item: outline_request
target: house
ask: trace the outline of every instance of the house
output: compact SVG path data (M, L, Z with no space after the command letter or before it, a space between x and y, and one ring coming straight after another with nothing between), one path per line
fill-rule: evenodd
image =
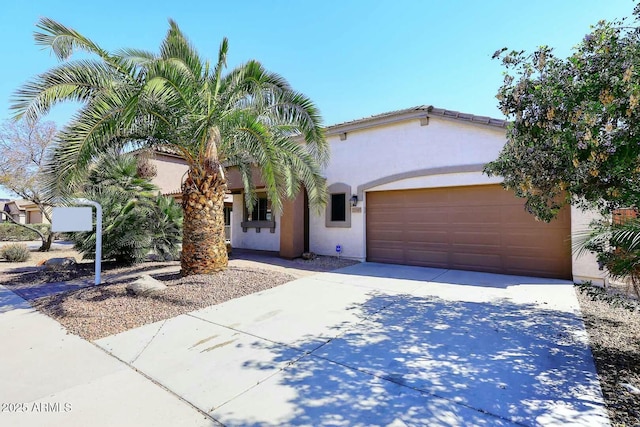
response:
M367 261L569 279L602 281L602 277L594 258L589 255L578 257L571 252L571 233L584 229L595 216L567 206L550 224L537 221L524 210L523 201L501 187L499 177L490 178L482 173L483 165L495 159L506 141L506 121L427 106L417 106L326 127L326 135L331 148L331 161L324 171L329 193L329 204L320 212L308 208L304 193L286 204L280 216L271 211L269 202L263 192L250 218L243 204L243 190L237 171L228 170L230 239L233 247L279 252L282 257L294 258L306 251ZM184 172L176 172L178 159L166 162L157 157L158 174L171 188Z
M4 210L6 203L10 201L9 199L0 199L0 212L4 212ZM8 221L3 214L0 214L0 223L5 222L3 221Z
M3 211L14 219L18 224L31 224L50 223L36 204L30 201L21 199L19 200L13 200L4 202Z

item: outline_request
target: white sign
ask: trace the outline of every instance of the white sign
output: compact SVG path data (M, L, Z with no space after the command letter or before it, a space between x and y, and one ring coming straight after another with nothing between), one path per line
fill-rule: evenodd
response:
M93 216L91 207L54 207L52 214L52 225L51 230L54 232L93 231Z

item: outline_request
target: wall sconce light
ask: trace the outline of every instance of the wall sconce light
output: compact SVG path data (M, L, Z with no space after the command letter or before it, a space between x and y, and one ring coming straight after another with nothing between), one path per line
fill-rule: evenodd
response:
M350 199L352 206L355 207L357 206L358 198L358 196L356 195L352 195L352 197Z

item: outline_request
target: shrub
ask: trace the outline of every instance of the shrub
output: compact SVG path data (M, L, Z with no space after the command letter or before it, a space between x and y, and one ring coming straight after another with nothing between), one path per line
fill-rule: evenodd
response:
M26 244L20 243L12 243L14 244L9 244L0 248L0 256L10 262L23 262L28 260L30 256L30 252Z
M142 178L137 175L137 159L131 154L107 154L97 160L89 176L83 193L78 196L99 202L103 209L102 254L103 260L113 260L119 263L130 264L142 262L151 251L163 259L174 259L177 255L181 235L182 213L181 207L172 200L158 194L158 188L147 178ZM95 259L96 233L92 231L86 232L70 233L70 237L78 251L87 259Z
M601 268L606 268L608 274L611 278L620 280L628 279L636 295L640 298L640 218L631 218L620 223L603 220L595 221L590 224L590 230L576 235L576 246L579 255L587 251L595 253Z
M171 197L158 195L155 206L150 215L149 220L150 252L164 260L174 260L179 259L180 253L180 243L182 239L182 228L183 216L182 207Z
M40 238L35 232L17 224L6 222L2 222L0 225L0 241L24 241L39 240ZM45 234L45 235L49 233L50 228L50 224L29 224L30 227L36 228Z

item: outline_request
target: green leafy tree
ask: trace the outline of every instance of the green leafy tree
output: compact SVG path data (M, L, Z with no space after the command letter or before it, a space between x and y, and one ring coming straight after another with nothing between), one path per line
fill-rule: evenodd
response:
M552 220L563 205L572 203L582 208L596 208L606 213L620 206L638 206L640 201L640 32L637 26L623 20L615 22L599 22L574 49L574 53L566 59L556 57L550 48L542 47L532 54L502 49L493 56L500 57L506 70L503 84L497 96L501 110L512 122L507 131L507 142L498 159L486 165L485 172L491 176L495 175L504 177L504 186L515 191L518 196L526 198L526 208L537 217L546 221ZM639 16L637 7L633 15Z
M171 259L176 256L181 237L182 211L173 199L159 195L159 189L146 177L139 177L139 160L134 155L111 152L100 156L92 166L82 191L76 196L96 201L103 207L103 233L102 259L113 260L120 263L131 264L144 260L150 252L156 254L165 259ZM69 234L77 250L82 253L84 258L95 259L96 233L92 231Z
M227 189L225 171L228 166L238 167L245 187L245 199L250 209L256 199L251 168L258 168L275 211L281 210L283 197L294 197L304 185L312 205L320 206L326 202L326 190L320 167L328 160L329 149L322 131L320 114L310 99L294 90L284 78L266 70L258 61L249 61L225 74L228 42L223 38L216 63L203 60L173 20L157 54L136 49L123 49L110 53L76 31L49 19L42 19L35 34L36 43L52 50L62 63L24 85L17 93L12 105L18 116L37 117L47 112L56 103L69 100L82 102L83 106L68 126L61 132L50 162L48 188L54 194L70 194L81 184L94 157L110 148L131 144L142 146L162 145L171 148L187 162L189 169L182 186L184 217L181 263L183 275L214 272L226 268L228 262L224 232L224 196ZM72 61L70 56L77 50L88 52L92 59Z

